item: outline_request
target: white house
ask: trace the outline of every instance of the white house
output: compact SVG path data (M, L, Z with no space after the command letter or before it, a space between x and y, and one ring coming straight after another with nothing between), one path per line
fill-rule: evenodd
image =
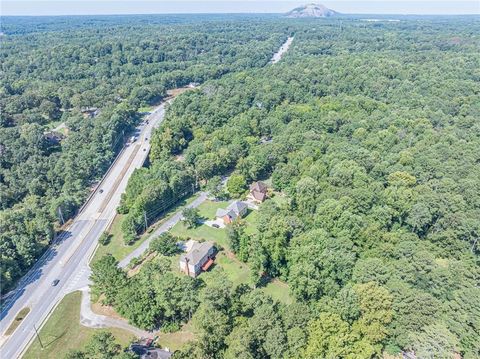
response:
M180 270L192 277L198 276L202 271L206 271L213 263L216 250L213 243L209 241L201 243L194 241L187 253L181 256L179 262Z

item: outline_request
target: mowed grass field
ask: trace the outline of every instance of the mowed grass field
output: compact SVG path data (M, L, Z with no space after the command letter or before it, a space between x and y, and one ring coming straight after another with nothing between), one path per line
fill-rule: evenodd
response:
M44 348L42 349L38 340L34 340L23 357L26 359L39 359L64 358L67 353L73 349L81 349L85 346L96 331L106 330L112 332L118 342L122 347L126 347L135 337L132 333L116 328L96 329L84 327L80 323L80 314L81 292L77 291L69 294L62 300L40 331L39 335Z

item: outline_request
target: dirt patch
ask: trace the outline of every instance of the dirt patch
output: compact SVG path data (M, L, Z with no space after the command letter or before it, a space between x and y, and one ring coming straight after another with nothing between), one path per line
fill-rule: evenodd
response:
M179 88L168 90L167 91L167 96L170 97L174 97L187 91L190 90L194 89L194 87L181 87L183 88Z
M154 258L157 254L156 252L152 252L144 258L143 258L141 262L127 272L127 276L130 277L131 277L138 273L144 264Z
M186 159L185 158L183 154L180 154L175 156L175 161L182 162Z
M97 314L106 316L112 318L121 320L125 320L125 318L124 318L117 313L114 308L110 306L102 305L101 302L103 298L103 294L97 302L91 304L91 308L94 313Z

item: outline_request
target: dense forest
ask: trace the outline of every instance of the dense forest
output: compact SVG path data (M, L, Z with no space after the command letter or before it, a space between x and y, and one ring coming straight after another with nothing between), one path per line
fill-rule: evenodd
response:
M168 267L166 256L148 264L139 275L129 279L117 269L114 258L105 257L98 268L95 289L113 285L113 290L102 290L119 311L137 325L148 328L189 320L192 310L197 339L173 356L180 358L373 358L413 350L419 358L453 358L455 354L471 359L480 357L479 255L480 221L480 162L479 25L472 18L406 19L393 23L369 23L355 20L291 21L296 37L284 60L277 65L239 71L204 83L200 89L180 95L168 109L166 120L152 138L151 167L136 172L122 201L122 212L145 210L155 185L169 186L181 170L188 182L193 172L203 184L226 173L249 182L270 179L274 190L288 198L283 205L269 200L259 208L258 233L246 233L239 222L229 231L231 250L251 268L258 283L266 276L286 281L296 302L286 305L275 301L253 287L235 287L219 272L217 282L204 287L201 280L185 279L184 285L166 275L161 279L154 279ZM147 294L136 289L140 280L155 284ZM150 310L141 311L125 302L134 297ZM165 280L178 300L174 304L164 293ZM163 199L159 190L154 202Z
M8 290L15 282L35 261L54 237L57 226L72 217L85 199L90 189L101 177L139 120L139 111L143 106L156 103L165 95L166 90L219 77L226 73L265 65L273 53L286 37L287 25L253 17L240 17L234 23L218 16L200 17L162 16L100 17L3 18L0 55L2 76L0 95L0 247L2 292Z
M235 198L253 181L265 180L284 201L267 200L258 210L258 232L250 233L240 221L228 228L229 250L252 272L251 285L234 285L220 268L215 268L210 282L181 275L176 269L177 237L167 233L152 241L149 252L158 254L132 276L118 267L115 257L108 255L92 264L92 294L139 328L175 331L190 321L196 337L173 355L177 358L275 359L280 358L398 358L402 351L414 351L418 358L480 358L480 244L480 60L479 23L472 17L402 18L397 22L367 22L357 18L298 20L267 16L121 16L44 19L9 18L4 22L0 53L2 74L0 132L0 254L2 291L9 289L34 262L53 238L62 212L64 221L73 216L93 185L101 177L139 120L142 107L160 102L167 90L198 81L202 86L179 96L167 109L165 122L153 134L149 164L132 175L118 211L123 217L122 228L126 242L132 243L143 229L143 216L172 204L197 182L211 190L222 175L230 175L229 190ZM121 351L108 333L99 333L81 350L70 353L69 358L104 357L134 357ZM262 282L273 277L286 283L293 299L291 304L281 303L260 290ZM293 33L294 43L280 63L268 65L272 53ZM50 130L65 124L59 141L48 136ZM92 107L100 111L90 117Z

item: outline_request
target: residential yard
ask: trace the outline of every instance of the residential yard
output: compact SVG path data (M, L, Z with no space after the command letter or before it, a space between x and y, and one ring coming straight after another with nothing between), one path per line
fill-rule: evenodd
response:
M244 221L245 219L246 225L245 232L250 235L251 235L257 232L258 215L258 211L249 209L249 213L245 216Z
M110 228L109 232L112 236L109 244L104 246L99 244L92 260L93 263L98 260L106 254L111 254L119 261L121 260L138 247L145 241L158 226L162 224L164 220L172 215L179 210L193 201L198 195L194 195L182 201L181 201L175 206L170 209L163 217L163 218L156 222L132 245L126 245L124 242L123 234L121 230L121 224L123 215L119 214L116 216Z
M213 228L203 224L196 228L188 229L183 222L179 222L171 229L171 233L177 236L185 238L190 238L196 240L210 240L215 242L223 247L227 247L227 239L226 230L222 229Z
M190 238L196 240L211 240L224 249L217 254L215 264L223 269L228 277L232 282L236 286L240 284L251 284L250 274L250 270L247 264L242 262L236 258L234 254L229 251L226 230L214 228L202 224L196 228L190 229L185 226L183 222L180 222L171 229L172 234L185 238ZM289 294L288 285L278 280L274 279L261 288L267 294L277 300L287 304L293 301ZM215 218L215 213L218 208L225 208L230 203L225 201L206 201L198 207L201 216L207 219L211 219ZM245 230L249 234L253 234L257 232L258 211L249 209L248 213L244 218L247 225ZM215 270L200 274L201 278L208 283L215 274ZM174 259L173 269L178 271L178 259ZM284 201L283 197L275 200L279 202Z
M250 271L247 265L237 260L232 253L223 250L218 253L215 260L215 265L207 272L202 273L200 276L201 279L205 281L207 285L211 282L216 275L216 268L222 268L228 278L232 283L235 287L241 284L250 284Z
M95 332L103 329L98 329L88 328L80 325L80 314L81 292L75 292L68 295L63 299L40 331L39 335L44 347L43 351L37 339L34 340L23 357L26 359L30 358L35 359L64 358L70 349L79 349L83 348ZM134 337L130 332L115 328L108 328L104 330L112 332L119 344L126 347Z
M158 333L159 337L156 343L158 347L164 348L168 348L171 352L180 349L183 345L189 341L193 340L194 338L193 330L191 322L189 322L182 326L182 327L179 331L171 333Z
M226 201L215 201L207 200L198 207L198 209L200 213L200 215L206 219L215 219L215 215L218 208L226 208L230 202Z

